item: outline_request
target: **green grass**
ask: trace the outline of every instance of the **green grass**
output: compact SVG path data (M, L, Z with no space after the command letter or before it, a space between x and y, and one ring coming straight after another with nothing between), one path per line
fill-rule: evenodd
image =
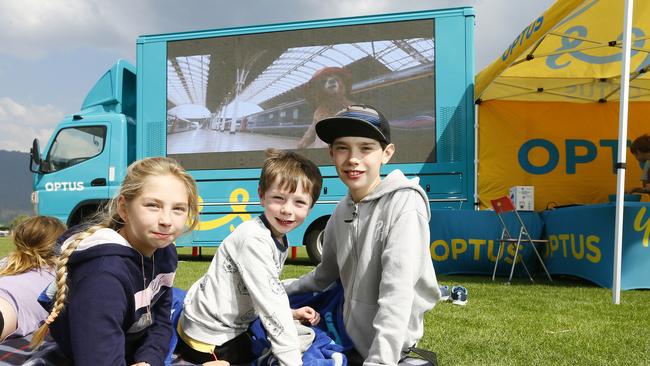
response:
M420 346L437 352L440 365L650 365L650 290L624 291L621 296L621 305L611 305L611 290L597 287L585 282L559 278L552 285L545 282L532 284L525 280L518 280L506 286L502 277L493 283L489 277L477 276L439 276L439 282L448 285L461 284L469 289L468 304L464 307L442 302L425 315L425 333ZM175 286L186 289L203 274L209 265L214 249L204 249L199 260L190 257L191 248L179 248L180 259ZM306 262L304 250L300 249L298 261L289 261L285 268L283 278L300 276L314 268ZM0 238L0 256L11 250L11 242L5 238Z
M5 257L8 253L12 252L15 248L13 245L10 237L0 237L0 258Z
M587 283L561 279L550 285L546 283L535 284L522 280L506 285L499 278L494 284L489 277L469 276L440 276L439 281L444 284L462 284L468 288L468 304L464 307L446 303L439 304L425 317L426 331L420 346L437 351L441 364L471 365L479 364L487 365L650 365L650 291L627 291L622 293L621 305L612 305L611 300L611 290L593 286Z

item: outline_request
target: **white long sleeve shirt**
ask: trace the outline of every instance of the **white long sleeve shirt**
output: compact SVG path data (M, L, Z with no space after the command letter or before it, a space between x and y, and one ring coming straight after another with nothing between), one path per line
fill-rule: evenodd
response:
M287 294L278 279L287 256L287 244L276 241L260 216L241 224L228 236L218 248L206 274L191 286L185 298L184 310L180 318L180 322L183 332L191 338L204 343L215 345L221 345L247 330L251 322L259 316L267 332L273 353L281 365L302 365L302 361L297 332Z

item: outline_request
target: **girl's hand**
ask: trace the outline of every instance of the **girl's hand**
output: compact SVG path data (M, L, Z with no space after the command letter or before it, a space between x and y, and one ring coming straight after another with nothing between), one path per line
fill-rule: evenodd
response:
M217 361L212 361L204 363L201 365L208 366L228 366L230 365L227 361L215 360Z
M294 319L299 321L304 324L314 326L318 324L320 320L320 314L312 308L308 306L306 306L292 311Z

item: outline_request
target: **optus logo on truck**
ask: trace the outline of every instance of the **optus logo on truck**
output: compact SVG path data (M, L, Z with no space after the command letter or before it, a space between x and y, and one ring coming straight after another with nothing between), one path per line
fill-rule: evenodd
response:
M75 182L49 182L45 184L45 190L49 192L52 191L80 191L84 190L84 182L80 181Z

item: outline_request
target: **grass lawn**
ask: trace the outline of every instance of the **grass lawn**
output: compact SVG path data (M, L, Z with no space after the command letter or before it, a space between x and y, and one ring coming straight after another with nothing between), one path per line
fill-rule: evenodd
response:
M425 316L425 333L420 346L437 352L440 365L650 365L650 291L642 290L622 292L620 305L611 305L611 291L584 282L559 278L552 285L544 282L532 284L523 279L506 286L500 278L494 284L488 276L439 276L439 282L448 285L461 284L468 288L468 304L464 307L446 303L439 304ZM200 261L190 257L191 248L179 248L180 261L175 286L186 289L208 268L214 249L204 249ZM298 259L285 265L284 277L294 277L313 269L308 263L302 247ZM0 257L11 251L11 242L6 238L0 238Z

